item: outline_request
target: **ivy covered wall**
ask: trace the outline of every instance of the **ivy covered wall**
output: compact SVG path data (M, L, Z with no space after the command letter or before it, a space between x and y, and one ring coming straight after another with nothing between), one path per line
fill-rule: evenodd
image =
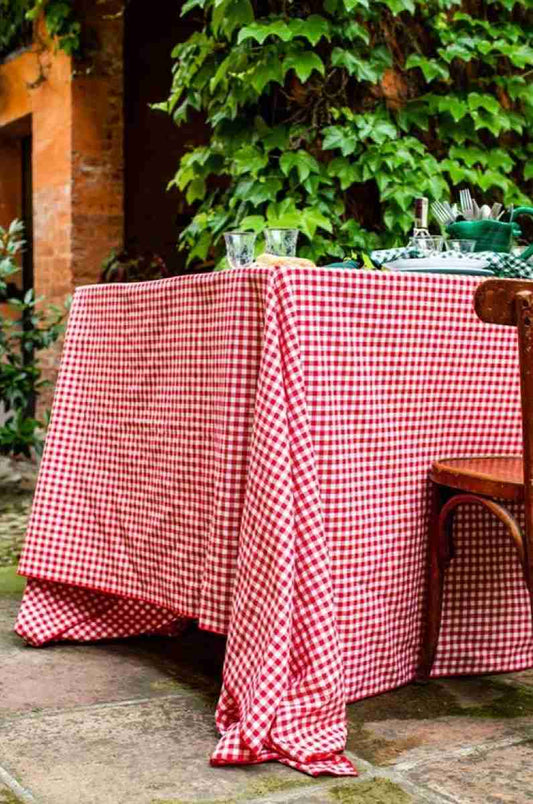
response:
M71 56L80 46L80 24L76 18L72 0L0 0L0 60L14 50L31 43L33 23L43 14L47 33L52 37L57 37L57 45Z
M307 240L299 253L321 261L359 250L401 241L411 228L413 197L420 195L441 199L467 185L487 202L528 203L533 175L533 88L530 81L533 75L533 2L521 0L187 0L181 11L196 18L200 30L174 49L173 85L169 100L156 106L172 115L178 126L200 110L210 126L209 144L192 148L180 161L174 182L196 206L196 215L182 235L181 246L189 252L189 261L209 266L221 263L223 230L238 228L261 230L265 223L299 227Z

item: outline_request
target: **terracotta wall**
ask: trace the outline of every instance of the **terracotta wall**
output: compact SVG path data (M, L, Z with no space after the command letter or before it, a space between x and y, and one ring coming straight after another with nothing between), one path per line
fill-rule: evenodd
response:
M102 261L112 246L121 246L123 234L123 118L122 109L123 57L122 53L123 21L116 13L123 4L113 1L96 3L80 1L80 11L86 18L84 29L94 48L86 62L77 65L61 51L53 52L38 45L13 56L0 66L0 177L0 223L16 215L21 183L20 162L16 155L18 133L30 129L32 136L34 263L34 282L36 293L44 296L48 302L61 303L76 286L98 280ZM60 353L58 347L43 358L46 376L53 381Z
M32 166L33 170L35 287L37 292L57 301L70 291L72 284L68 269L70 256L71 231L70 210L71 179L70 156L71 145L70 60L63 55L52 56L34 51L26 51L0 66L0 144L4 150L16 140L17 132L16 124L25 119L30 119L33 138ZM12 184L11 194L2 187L2 204L4 209L13 208L15 174L20 168L20 159L11 170Z

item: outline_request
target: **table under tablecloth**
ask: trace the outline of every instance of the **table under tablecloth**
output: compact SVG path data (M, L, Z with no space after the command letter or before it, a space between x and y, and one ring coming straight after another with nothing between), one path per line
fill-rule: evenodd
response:
M75 291L50 426L19 572L29 579L15 628L33 646L56 640L87 640L176 631L183 618L194 618L201 628L229 635L216 723L223 734L212 763L256 762L275 759L312 774L354 772L342 754L345 738L345 703L398 686L412 680L422 637L428 503L427 474L432 459L449 455L520 452L521 438L516 334L513 329L482 324L473 313L472 294L479 280L471 277L389 274L341 269L253 268L139 284L84 287ZM516 670L533 664L533 645L527 595L512 544L499 525L477 508L459 510L456 521L456 556L447 577L442 635L433 674L440 675Z

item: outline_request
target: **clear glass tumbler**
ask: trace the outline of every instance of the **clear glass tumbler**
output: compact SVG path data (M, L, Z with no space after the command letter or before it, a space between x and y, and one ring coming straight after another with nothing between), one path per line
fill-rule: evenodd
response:
M446 247L447 251L450 251L464 253L470 253L475 250L476 240L465 240L451 239L446 241Z
M254 260L254 251L256 236L254 232L238 231L232 231L224 234L228 262L232 268L244 267L250 265Z
M299 233L297 229L285 228L267 228L265 231L265 247L266 253L277 256L295 257L296 253L297 240Z
M444 239L442 236L432 236L418 235L410 238L407 245L408 248L414 248L424 253L430 254L442 251Z

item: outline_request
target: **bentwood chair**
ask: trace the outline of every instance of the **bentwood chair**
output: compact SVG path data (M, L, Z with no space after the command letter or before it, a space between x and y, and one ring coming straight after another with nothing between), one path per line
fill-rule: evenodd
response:
M475 294L475 311L483 322L517 327L519 352L523 438L523 455L515 457L490 456L451 458L436 461L431 468L432 502L429 541L427 605L424 639L416 678L420 683L428 680L435 658L441 623L444 580L446 570L453 556L453 514L459 505L470 504L485 507L505 525L514 544L522 567L529 594L531 611L533 617L533 281L489 279L480 285ZM506 505L509 501L523 503L525 511L523 531Z

